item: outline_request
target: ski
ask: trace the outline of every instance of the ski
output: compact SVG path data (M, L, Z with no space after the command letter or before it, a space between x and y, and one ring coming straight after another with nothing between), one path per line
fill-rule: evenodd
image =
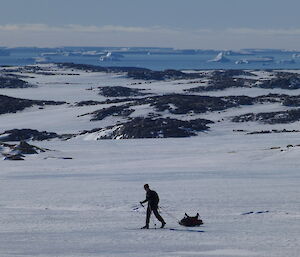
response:
M139 230L143 231L152 230L150 231L155 230L164 230L180 232L189 232L194 233L192 232L197 233L203 233L206 231L202 230L196 230L190 229L174 228L165 227L163 228L156 228L152 227L147 229L135 228L129 228L126 230L136 230L134 231Z

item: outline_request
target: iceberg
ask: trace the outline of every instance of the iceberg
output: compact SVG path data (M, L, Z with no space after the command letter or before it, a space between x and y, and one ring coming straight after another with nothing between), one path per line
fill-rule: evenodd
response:
M294 54L293 53L292 58L296 58L294 59L299 58L300 58L300 54Z
M244 59L239 60L234 63L237 64L244 64L259 63L270 63L274 62L274 58L270 57L262 57L260 58Z
M123 57L123 55L111 52L107 52L106 55L101 56L99 59L101 61L120 61L120 57L121 58Z
M207 61L210 62L219 62L223 63L225 62L229 62L231 61L227 58L226 58L224 53L222 52L220 52L214 59Z

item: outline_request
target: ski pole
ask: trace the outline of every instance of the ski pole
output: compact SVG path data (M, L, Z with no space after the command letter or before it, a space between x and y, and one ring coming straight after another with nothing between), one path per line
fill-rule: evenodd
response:
M152 221L154 225L154 226L156 230L156 224L154 220L152 219L151 218L151 214L152 210L151 209L148 205L148 208L150 208L150 218ZM146 212L146 216L147 215L147 211L145 207L142 203L140 203Z

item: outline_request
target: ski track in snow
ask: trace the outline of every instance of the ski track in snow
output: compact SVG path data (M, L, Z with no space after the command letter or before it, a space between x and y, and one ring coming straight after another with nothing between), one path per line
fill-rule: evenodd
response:
M282 110L286 107L275 104L261 106L247 106L218 113L211 113L195 116L216 120L225 117L224 123L211 125L211 130L196 137L181 139L159 139L86 141L81 138L64 141L55 140L32 143L55 151L26 157L24 162L0 161L0 256L80 257L84 256L123 257L189 256L240 257L246 256L275 257L298 257L300 250L300 194L299 183L300 147L286 148L288 144L300 144L299 133L261 135L247 135L231 132L237 127L251 131L263 129L282 128L297 129L299 122L287 125L233 124L227 119L232 115L251 111L272 110ZM120 75L79 72L81 76L37 76L28 82L39 83L39 88L19 89L0 89L0 94L31 99L64 100L70 103L62 106L46 107L43 111L35 107L13 114L0 115L0 131L15 128L30 128L61 133L71 133L113 124L115 120L111 118L90 123L89 116L76 116L99 109L104 106L71 107L76 101L91 100L101 101L105 99L94 91L84 90L90 87L116 85L128 86L133 82ZM166 229L139 230L146 220L144 208L133 209L146 197L142 185L146 183L160 194L162 209L161 213L167 222ZM181 92L192 85L174 86L174 82L155 82L151 84L133 85L132 87L149 89L156 93ZM180 227L174 218L181 219L185 212L193 216L198 212L205 223L202 227L191 228ZM131 116L143 115L149 111L149 106L139 106ZM253 88L251 95L261 94L262 90ZM56 159L65 156L72 157L72 160ZM153 218L149 224L154 229ZM282 149L269 149L276 146ZM230 94L239 90L234 88ZM168 216L164 209L174 217Z

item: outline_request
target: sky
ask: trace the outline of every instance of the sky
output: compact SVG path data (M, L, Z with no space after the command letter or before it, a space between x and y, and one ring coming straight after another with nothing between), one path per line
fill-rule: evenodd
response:
M45 47L68 46L147 46L206 49L274 48L300 50L300 0L169 0L0 0L0 46L32 46Z

